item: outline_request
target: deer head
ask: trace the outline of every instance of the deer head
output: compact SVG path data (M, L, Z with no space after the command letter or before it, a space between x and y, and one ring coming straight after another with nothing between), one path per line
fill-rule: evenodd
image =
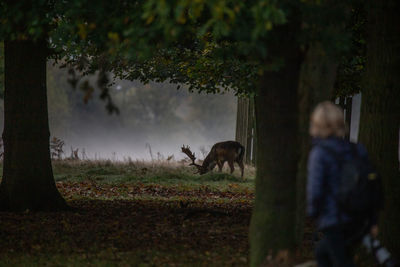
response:
M196 173L205 174L203 173L207 172L203 166L195 163L196 158L194 153L192 152L191 151L189 146L182 145L184 146L181 147L181 151L188 156L192 163L189 164L189 166L195 166L197 168L197 172L194 173Z

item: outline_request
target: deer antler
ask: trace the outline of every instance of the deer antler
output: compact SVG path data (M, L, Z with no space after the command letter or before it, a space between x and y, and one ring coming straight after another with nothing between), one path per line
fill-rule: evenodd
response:
M194 153L192 152L191 151L189 146L185 146L184 144L181 148L181 151L189 157L189 159L193 162L188 165L193 166L194 166L198 169L198 173L202 168L202 166L195 163L196 158Z
M182 152L188 156L191 161L192 159L192 163L189 165L196 165L195 162L196 158L194 153L192 152L191 151L189 146L186 146L185 148L184 144L181 148Z

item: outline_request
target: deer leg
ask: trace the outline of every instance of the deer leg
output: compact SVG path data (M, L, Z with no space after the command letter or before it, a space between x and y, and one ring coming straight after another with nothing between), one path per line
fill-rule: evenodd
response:
M223 164L223 162L219 161L217 161L218 169L219 167L219 172L222 172Z
M230 168L230 173L232 174L234 171L234 162L232 161L228 161L228 164Z
M214 169L217 164L216 162L212 162L209 166L209 169L210 171Z
M243 178L244 172L244 166L243 161L239 161L238 164L241 170L241 178Z

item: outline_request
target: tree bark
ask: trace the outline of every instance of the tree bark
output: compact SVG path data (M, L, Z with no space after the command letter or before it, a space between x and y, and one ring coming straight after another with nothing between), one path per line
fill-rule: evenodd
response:
M25 40L5 41L5 67L4 130L3 134L4 148L4 156L3 177L0 187L0 209L14 211L35 210L57 210L69 208L58 191L54 181L50 157L49 144L50 131L49 133L46 87L46 59L48 51L47 43L44 39L35 42L31 40Z
M251 162L256 168L256 164L257 158L256 160L257 150L257 138L256 123L255 106L255 101L253 98L253 134L252 155L252 162Z
M385 196L384 211L380 222L381 234L386 246L398 257L400 257L400 229L399 225L400 217L400 180L398 151L399 147L400 103L400 27L400 2L395 0L387 1L378 1L370 0L368 4L368 29L366 67L363 84L360 126L360 142L366 146L371 158L382 178Z
M337 67L338 65L335 59L329 56L321 44L315 43L309 47L306 53L304 63L302 64L299 85L299 142L300 158L298 166L297 179L297 221L296 225L297 243L302 242L305 217L306 203L306 189L307 167L307 162L311 144L310 145L309 127L310 115L315 106L322 101L332 99L334 85L336 78Z
M242 105L242 99L243 98L239 97L237 99L237 110L236 125L236 129L235 140L239 142L240 143L242 143L242 134L243 122L242 118L243 114Z
M351 122L352 104L352 96L348 96L350 97L346 97L345 114L345 121L347 129L345 136L346 140L350 140L350 136Z
M236 135L235 139L245 147L245 151L244 162L247 163L246 159L247 159L247 153L248 131L248 105L249 101L248 98L244 97L238 97L237 121L236 131Z
M247 164L251 164L252 162L252 153L254 145L254 136L253 132L254 126L254 99L252 98L248 98L248 110L247 114L248 118L247 119L247 126L246 133L247 137L246 146L246 151L245 156L246 154L245 163Z
M256 164L257 168L256 181L255 204L252 215L250 228L251 266L260 266L260 264L273 264L270 260L274 261L276 257L285 257L287 251L291 250L295 247L296 189L296 176L298 157L298 98L297 93L302 55L299 45L295 40L301 24L293 18L290 23L276 28L274 37L276 44L267 46L271 55L277 56L284 60L285 65L277 71L266 71L260 77L257 95L255 99L257 148Z

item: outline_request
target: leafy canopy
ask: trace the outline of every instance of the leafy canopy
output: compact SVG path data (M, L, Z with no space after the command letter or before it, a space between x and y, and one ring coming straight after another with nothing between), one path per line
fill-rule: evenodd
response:
M35 39L48 37L53 52L52 57L58 59L79 71L79 75L91 74L100 69L103 76L101 85L110 84L105 74L112 73L119 78L144 81L166 81L188 85L189 89L211 93L232 89L238 94L254 93L258 76L267 70L277 70L285 63L281 57L269 51L269 44L273 43L280 26L286 24L294 15L302 18L302 29L295 41L306 50L308 43L321 42L330 54L335 55L348 48L349 35L344 33L342 29L346 22L347 1L299 0L252 0L248 1L228 0L148 0L144 1L68 0L39 0L35 1L21 0L16 3L12 0L0 3L0 35L3 39ZM88 84L86 90L92 90Z

